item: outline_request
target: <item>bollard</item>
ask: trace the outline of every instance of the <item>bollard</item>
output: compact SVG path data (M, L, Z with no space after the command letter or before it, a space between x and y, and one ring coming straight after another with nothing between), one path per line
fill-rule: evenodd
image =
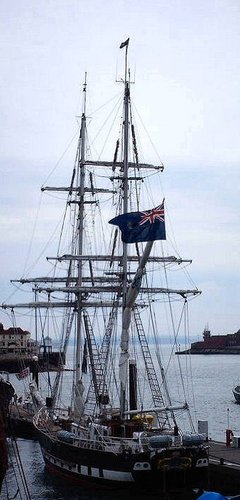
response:
M233 433L231 429L226 429L226 446L229 447L231 446L231 444Z

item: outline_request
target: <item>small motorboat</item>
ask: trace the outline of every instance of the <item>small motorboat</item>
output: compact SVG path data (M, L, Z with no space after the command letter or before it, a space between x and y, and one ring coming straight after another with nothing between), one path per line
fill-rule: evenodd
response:
M240 385L237 385L232 391L234 395L236 402L240 404Z

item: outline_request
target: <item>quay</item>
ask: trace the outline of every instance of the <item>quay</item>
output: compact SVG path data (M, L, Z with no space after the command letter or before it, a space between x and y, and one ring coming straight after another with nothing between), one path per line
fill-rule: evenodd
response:
M239 447L228 446L224 443L210 440L208 443L209 447L209 459L210 463L209 470L209 489L223 493L232 495L236 494L240 494L240 436L239 438Z

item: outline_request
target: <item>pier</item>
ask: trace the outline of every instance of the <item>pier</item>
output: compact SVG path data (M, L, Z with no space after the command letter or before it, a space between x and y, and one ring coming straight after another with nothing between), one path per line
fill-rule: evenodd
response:
M209 471L209 488L213 491L219 491L226 494L240 494L240 447L227 446L225 443L210 440L208 443L209 445L209 458L210 462ZM240 436L239 438L239 446L240 446Z

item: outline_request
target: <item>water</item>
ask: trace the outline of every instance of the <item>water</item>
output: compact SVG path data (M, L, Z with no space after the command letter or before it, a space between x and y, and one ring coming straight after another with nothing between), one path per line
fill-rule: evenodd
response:
M238 355L195 355L191 357L192 371L192 379L195 397L191 402L191 409L194 420L207 420L209 427L209 438L225 442L225 431L229 425L235 435L240 435L240 406L235 403L231 388L239 382L239 363L240 359ZM81 487L60 478L56 478L46 471L38 442L18 439L17 444L30 494L29 498L33 500L107 500L129 497L123 492L103 491ZM16 467L11 465L16 463L16 454L10 442L9 467L2 490L1 500L7 500L14 497L17 491L15 476ZM177 384L174 370L169 371L170 386L177 395ZM26 500L28 497L22 485L16 499ZM158 497L142 495L138 493L135 498L149 499ZM185 369L186 356L180 356L183 363L183 373ZM130 497L135 497L134 492Z
M81 487L73 482L68 483L60 477L56 478L45 470L40 447L38 442L18 439L17 444L23 464L24 471L31 500L78 500L109 500L112 498L118 498L118 495L113 494L111 491L107 492ZM16 463L16 458L12 448L10 446L10 467L4 482L2 490L1 500L8 500L8 495L12 499L17 490L15 482L14 471L11 465L12 462ZM21 485L21 496L17 498L27 499L27 493L23 491L25 486Z

